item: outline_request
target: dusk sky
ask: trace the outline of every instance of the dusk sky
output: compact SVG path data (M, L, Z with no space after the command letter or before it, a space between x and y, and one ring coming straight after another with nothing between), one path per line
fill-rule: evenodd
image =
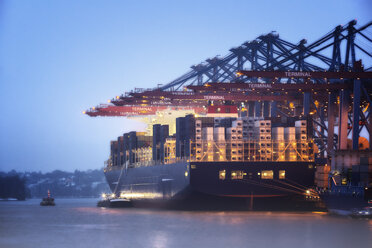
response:
M271 1L266 0L254 1L235 0L225 1L161 1L98 1L89 0L51 1L47 0L15 1L0 0L0 98L1 102L0 133L0 171L51 171L57 169L70 171L102 168L109 155L109 141L126 132L143 128L143 124L123 118L88 117L81 112L137 87L150 88L160 83L164 84L189 71L190 66L211 57L228 54L228 50L272 31L277 31L282 39L297 43L305 37L310 44L336 26L357 18L359 26L372 20L372 0L355 0Z

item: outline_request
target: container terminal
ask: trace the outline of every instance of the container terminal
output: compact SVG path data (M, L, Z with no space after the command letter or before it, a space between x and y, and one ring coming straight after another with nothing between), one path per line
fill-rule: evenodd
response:
M225 203L236 202L244 208L251 208L256 199L273 199L278 202L301 198L311 202L320 198L330 210L350 211L367 207L372 197L372 147L370 143L372 132L371 100L372 96L372 22L360 26L355 19L346 24L337 26L321 38L309 44L304 38L296 44L284 40L275 32L260 36L237 47L230 49L230 53L223 57L213 57L200 64L191 66L191 70L167 84L148 89L137 88L83 112L91 117L106 116L119 116L138 119L148 124L147 131L124 133L110 143L111 149L109 158L105 163L104 171L112 193L109 200L137 203L146 202L181 202L220 201Z

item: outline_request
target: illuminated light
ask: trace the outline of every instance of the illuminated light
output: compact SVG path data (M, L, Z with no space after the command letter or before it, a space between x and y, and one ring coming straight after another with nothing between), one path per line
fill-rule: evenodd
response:
M81 113L86 114L86 112L84 111Z
M363 113L364 113L368 110L369 104L370 103L368 103L365 108L364 110L363 108Z
M115 198L115 194L114 193L110 195L112 196L110 197Z
M121 97L117 96L116 95L116 99L119 99Z
M310 190L306 190L306 194L310 194Z
M225 170L221 170L220 172L219 170L219 179L221 180L225 180L226 176L226 171Z
M188 177L188 173L189 172L185 171L185 177Z
M101 196L103 197L101 198L106 198L106 194L104 193L103 192Z
M111 103L111 100L107 100L108 103Z
M97 108L94 107L91 109L95 110Z
M262 171L262 174L261 179L273 179L273 171L271 170L267 170L269 171Z
M314 211L311 213L323 215L329 214L326 212L322 212Z

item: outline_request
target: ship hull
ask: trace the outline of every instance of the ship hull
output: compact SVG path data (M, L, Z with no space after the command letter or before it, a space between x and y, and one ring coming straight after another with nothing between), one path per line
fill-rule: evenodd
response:
M122 168L118 167L105 171L105 175L111 189L116 195L131 199L133 201L155 201L159 202L182 201L195 201L200 202L204 200L209 201L217 200L233 202L255 198L275 198L302 197L306 189L313 186L314 180L314 164L310 162L180 162L171 164L161 164L150 166L144 166L136 168ZM262 175L263 171L273 171L273 179L262 179ZM279 179L279 171L285 171L285 179ZM238 178L231 176L235 172L241 172L242 176ZM219 177L221 170L225 172L224 178Z
M334 186L330 190L318 192L322 200L330 213L333 213L343 215L349 215L353 213L353 211L363 209L367 207L372 207L369 203L372 199L372 189L359 186Z

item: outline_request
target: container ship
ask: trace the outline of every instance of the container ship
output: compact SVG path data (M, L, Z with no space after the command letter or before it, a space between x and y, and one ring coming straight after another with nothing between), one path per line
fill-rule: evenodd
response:
M150 133L138 132L125 133L116 140L111 142L111 153L109 159L105 162L104 173L115 198L129 200L134 203L149 202L181 202L185 203L206 201L213 202L217 199L222 202L229 203L235 202L252 204L254 199L302 199L311 195L309 188L314 187L314 174L316 166L314 156L314 144L310 136L312 132L309 121L293 117L272 118L238 117L237 107L229 106L210 106L206 117L197 117L193 115L175 118L175 133L170 135L170 125L154 124Z

